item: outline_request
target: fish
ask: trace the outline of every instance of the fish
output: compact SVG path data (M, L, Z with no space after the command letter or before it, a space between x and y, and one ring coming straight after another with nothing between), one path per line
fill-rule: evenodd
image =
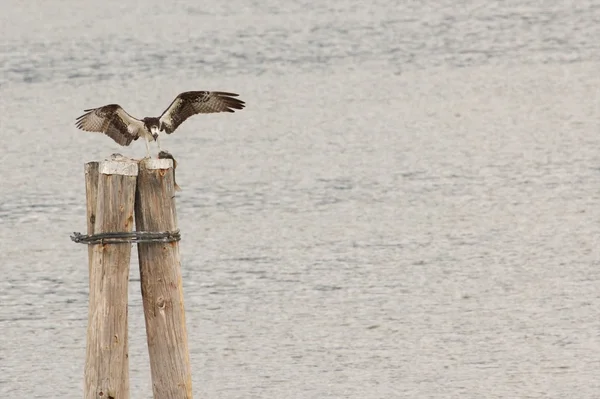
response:
M161 150L158 155L159 160L160 159L171 159L173 162L173 179L175 191L181 191L181 189L176 182L175 176L175 172L177 167L177 162L173 156L168 152L163 150Z

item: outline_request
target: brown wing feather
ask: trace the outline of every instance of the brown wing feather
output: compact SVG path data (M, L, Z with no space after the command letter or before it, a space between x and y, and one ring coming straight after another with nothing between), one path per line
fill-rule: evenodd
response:
M133 140L137 140L139 136L139 128L143 127L143 123L125 112L118 104L111 104L99 108L84 110L85 113L76 119L76 127L85 131L104 133L122 146L128 146Z
M201 113L233 112L237 109L242 110L245 106L245 102L235 98L238 94L226 92L212 91L191 91L179 94L170 105L163 113L160 118L160 128L170 134L174 132L180 124L192 116Z

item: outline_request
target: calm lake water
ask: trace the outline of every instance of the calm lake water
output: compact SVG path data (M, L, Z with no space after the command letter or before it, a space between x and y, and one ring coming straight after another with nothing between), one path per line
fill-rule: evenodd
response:
M146 154L143 141L123 149L102 134L77 131L73 122L83 109L117 102L136 117L158 115L181 91L206 89L238 92L248 107L237 114L197 116L161 142L178 160L180 246L194 390L196 398L598 398L600 394L600 128L600 1L447 1L405 2L396 1L260 2L236 0L206 4L194 1L100 2L3 0L0 25L0 197L0 396L8 398L82 397L88 288L87 249L70 241L72 231L86 232L83 163L103 159L115 152L138 158ZM151 398L152 392L135 250L132 259L129 311L131 398Z

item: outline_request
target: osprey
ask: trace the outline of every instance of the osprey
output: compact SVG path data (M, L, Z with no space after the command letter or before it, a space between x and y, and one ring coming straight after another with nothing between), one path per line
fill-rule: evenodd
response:
M132 141L142 137L146 140L147 157L150 157L150 141L156 141L160 151L159 132L165 131L168 135L173 133L181 123L195 114L204 113L232 112L236 109L240 110L245 107L245 102L235 98L239 94L216 91L189 91L178 95L160 117L146 117L140 120L131 116L118 104L110 104L97 108L84 110L85 113L76 119L76 127L85 131L98 132L104 133L122 146L128 146Z

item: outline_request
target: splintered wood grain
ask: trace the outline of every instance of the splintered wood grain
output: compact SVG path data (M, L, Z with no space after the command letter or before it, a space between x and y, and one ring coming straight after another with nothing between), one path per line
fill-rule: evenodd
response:
M188 348L185 320L183 292L180 265L179 242L169 243L146 243L138 244L141 284L154 395L154 399L192 399L191 371ZM160 232L177 230L177 221L175 205L172 161L168 159L152 159L140 162L136 200L136 227L138 231Z
M84 399L129 399L128 329L127 314L129 268L131 252L131 244L130 243L91 245L89 316L88 321ZM136 176L131 172L133 167L137 171L137 162L131 161L128 169L120 171L122 160L115 166L116 161L104 161L97 168L97 189L94 195L94 173L86 173L86 188L88 199L88 231L96 234L106 232L131 232L134 224L134 207L136 184ZM92 212L95 194L95 218ZM94 171L94 166L88 166L86 171Z

